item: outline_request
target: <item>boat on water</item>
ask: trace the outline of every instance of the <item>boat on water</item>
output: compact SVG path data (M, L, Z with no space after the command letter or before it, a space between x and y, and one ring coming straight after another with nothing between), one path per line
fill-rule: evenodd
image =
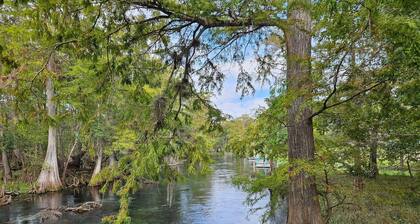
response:
M259 157L255 157L254 164L255 167L258 168L268 168L272 167L270 165L270 161L267 159Z
M256 160L256 157L250 157L249 156L248 161L252 161L252 162Z

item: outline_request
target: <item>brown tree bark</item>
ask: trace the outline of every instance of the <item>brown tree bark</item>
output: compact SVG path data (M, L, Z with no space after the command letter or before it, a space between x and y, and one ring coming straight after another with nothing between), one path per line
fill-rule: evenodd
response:
M404 172L404 157L403 153L400 157L400 171L403 172Z
M369 170L368 177L371 178L376 178L379 173L377 158L378 156L377 154L378 144L377 127L373 128L375 129L369 131L370 140L369 149Z
M377 149L376 144L374 145L372 145L371 149L370 147L369 166L370 171L369 173L369 177L372 178L376 178L379 172L377 162Z
M362 165L362 158L361 145L360 148L354 149L356 150L354 154L354 168L353 166L355 176L353 182L354 189L357 191L359 191L363 190L364 186L364 182L363 177L364 173Z
M43 193L49 191L56 191L62 189L62 184L59 176L59 172L57 158L57 132L56 127L52 124L50 124L48 132L48 144L47 151L41 172L38 178L37 183L37 187L36 191L39 193ZM48 116L53 119L56 114L56 107L53 101L54 93L53 81L49 76L46 81L46 91L47 101L46 105L48 112ZM51 72L58 72L52 56L48 62L47 69Z
M117 165L117 161L115 156L115 152L112 152L110 156L109 157L109 166L112 167L116 165Z
M4 177L5 182L9 181L12 178L10 166L8 160L7 153L3 148L2 153L2 163L3 167Z
M407 167L409 172L410 177L413 178L414 177L411 169L410 162L409 158L407 158L406 163L407 163Z
M13 131L16 133L16 127L18 119L17 113L17 102L16 98L12 96L11 98L12 108L11 112L10 113L10 119L12 122ZM13 153L15 156L17 160L19 167L22 168L24 167L24 156L17 143L16 138L13 144ZM11 85L12 89L17 89L18 87L18 80L16 77L11 80L13 80Z
M11 171L8 159L6 150L5 150L3 145L0 145L1 148L0 148L2 155L0 156L2 156L3 174L4 181L5 183L10 180L12 179ZM3 127L4 126L0 125L0 138L4 139L3 138Z
M294 0L290 0L289 4L288 19L291 24L285 32L286 39L287 59L287 86L289 93L297 95L288 109L288 155L289 161L292 166L289 171L288 214L288 224L315 224L322 223L321 211L314 177L304 170L294 174L299 167L293 165L294 162L299 161L309 162L313 160L315 150L312 119L311 116L313 112L305 103L311 100L311 92L312 86L310 66L311 48L311 19L309 6L311 2L310 0L300 1Z
M77 138L75 138L74 143L68 155L66 162L65 162L62 175L63 183L65 183L65 179L68 166L69 163L74 150L76 147L78 142Z

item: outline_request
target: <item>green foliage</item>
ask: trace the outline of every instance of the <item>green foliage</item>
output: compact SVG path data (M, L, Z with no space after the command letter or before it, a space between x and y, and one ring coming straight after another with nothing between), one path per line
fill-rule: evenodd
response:
M3 187L9 191L16 193L23 194L31 193L29 192L31 191L33 186L31 186L31 184L27 182L23 181L16 180L16 181L7 182L6 184L1 183L0 187Z
M418 211L419 207L419 192L415 190L419 187L418 181L412 180L408 177L394 176L386 176L380 177L376 180L366 180L363 191L355 191L350 178L341 176L333 177L331 181L335 183L333 191L340 190L340 193L345 199L344 203L333 210L333 215L330 220L330 223L341 223L345 222L356 223L414 223L419 219L419 215Z
M336 177L351 174L358 177L370 175L372 166L371 156L375 151L382 172L393 169L400 161L413 165L415 180L419 151L419 140L420 36L419 1L413 0L283 1L260 0L248 1L233 0L141 1L17 1L7 0L0 3L0 78L11 77L0 83L0 123L5 127L1 144L9 154L16 149L24 151L28 168L40 169L46 144L48 124L56 125L60 138L58 148L60 159L66 158L74 141L81 144L80 150L89 150L92 157L103 148L106 156L117 155L118 166L104 168L101 173L92 179L93 183L113 184L113 189L121 196L120 212L115 218L105 218L104 222L129 223L129 194L140 187L145 180L160 181L175 181L182 175L169 163L184 161L188 175L208 172L212 151L225 149L244 157L259 155L282 164L269 175L240 181L243 187L258 199L260 193L269 189L275 198L284 194L288 177L302 171L315 176L325 195L338 203L350 191L349 180L330 192L333 183L322 183L326 174ZM256 90L252 84L254 77L241 65L250 57L254 56L259 64L257 78L264 81L277 72L274 68L285 63L280 59L285 57L285 39L294 21L288 19L288 13L294 8L309 9L313 20L310 81L292 89L289 82L280 76L272 85L272 96L267 100L268 108L257 113L255 118L246 116L227 121L221 111L214 107L208 98L212 91L221 89L225 75L217 63L235 62L241 64L236 89L246 96ZM418 207L416 203L400 204L404 209L397 211L396 206L402 201L419 195L396 185L396 179L368 180L367 189L353 198L361 208L355 216L346 216L347 207L331 218L331 222L359 221L372 218L368 211L381 208L390 214L379 220L385 222L408 222L418 215L410 207ZM302 105L315 113L308 121L314 124L316 149L316 161L297 160L287 164L287 110L296 99L305 99ZM54 102L57 106L57 116L49 118L45 110L44 82L47 77L53 78L55 89ZM382 194L371 194L383 184L394 185L386 191L393 196L380 207ZM47 71L47 62L54 57L59 67L57 72ZM288 167L294 167L293 172L288 173ZM403 193L393 190L401 188Z

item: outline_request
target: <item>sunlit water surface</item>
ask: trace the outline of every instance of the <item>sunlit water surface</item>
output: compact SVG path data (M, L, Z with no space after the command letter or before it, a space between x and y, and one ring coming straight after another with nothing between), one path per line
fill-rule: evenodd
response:
M130 215L133 223L159 224L184 223L238 224L259 223L264 209L250 214L250 208L245 202L248 194L232 184L232 177L238 174L252 175L255 171L251 163L246 160L235 159L228 155L215 157L215 162L212 166L213 172L204 176L189 178L183 182L172 185L149 185L132 196L130 206ZM100 194L97 189L87 188L79 190L44 194L26 200L16 201L7 206L0 207L0 223L36 223L40 222L34 215L44 208L56 208L62 206L74 206L83 202L97 200L103 204L102 208L82 214L64 213L57 223L81 223L85 224L92 223L99 223L103 216L115 214L118 210L118 197L111 193ZM255 207L264 206L267 202L268 198L263 198Z

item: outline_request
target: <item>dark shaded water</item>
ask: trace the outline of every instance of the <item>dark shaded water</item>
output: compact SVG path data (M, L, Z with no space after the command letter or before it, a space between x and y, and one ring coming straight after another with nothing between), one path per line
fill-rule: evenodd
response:
M250 208L244 203L248 194L231 184L232 177L238 174L251 174L253 170L251 163L245 160L237 160L227 155L222 157L217 157L211 174L205 176L190 178L183 182L172 185L148 186L132 196L132 201L130 205L130 214L133 223L165 224L180 223L244 224L249 223L260 223L260 217L263 212L250 213ZM56 208L62 206L72 206L87 201L97 200L104 204L102 208L88 213L80 214L65 213L57 223L99 223L103 216L114 214L118 211L118 197L112 193L100 194L97 189L87 188L81 190L52 193L36 196L27 200L17 201L8 206L0 207L0 223L39 223L34 214L45 208ZM263 206L268 202L265 197L257 206Z

